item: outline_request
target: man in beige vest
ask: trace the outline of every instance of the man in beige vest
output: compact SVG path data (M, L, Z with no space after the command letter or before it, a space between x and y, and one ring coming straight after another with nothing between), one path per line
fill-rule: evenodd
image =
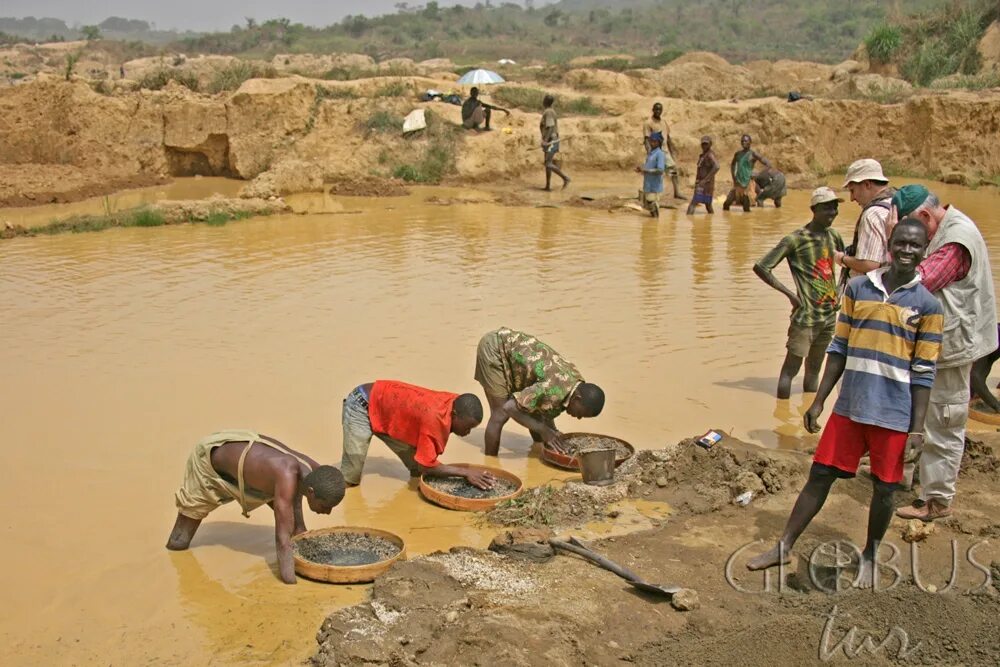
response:
M969 378L973 362L995 350L998 345L997 319L993 281L986 244L974 222L953 206L943 206L937 197L921 185L906 185L895 194L892 201L900 219L908 216L919 220L926 226L931 240L926 257L919 266L922 283L941 303L944 313L943 341L925 424L925 438L919 462L921 496L913 505L900 508L896 514L902 518L927 521L950 516L963 452L970 394Z

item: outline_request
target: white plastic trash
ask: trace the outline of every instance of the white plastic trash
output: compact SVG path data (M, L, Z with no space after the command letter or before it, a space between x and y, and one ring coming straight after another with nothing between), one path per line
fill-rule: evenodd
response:
M748 505L751 501L753 497L753 491L746 491L745 493L741 494L734 499L734 503L744 507Z
M425 113L425 109L415 109L406 116L403 123L403 133L405 134L427 128Z

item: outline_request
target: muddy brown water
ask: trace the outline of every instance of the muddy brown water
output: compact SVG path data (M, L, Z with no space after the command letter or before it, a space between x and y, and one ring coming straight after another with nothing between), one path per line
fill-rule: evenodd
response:
M163 546L175 515L173 496L190 449L201 436L222 428L256 427L327 463L340 461L340 401L357 383L394 378L443 389L480 392L472 378L476 343L482 333L503 324L537 334L578 365L587 379L603 384L609 400L602 416L583 423L563 416L560 427L616 435L641 449L661 447L714 427L770 447L801 448L810 444L799 423L808 403L797 386L789 402L772 398L787 326L788 302L753 276L750 266L782 236L808 220L807 193L792 192L782 208L692 217L665 209L658 224L641 215L568 208L511 208L490 204L435 206L421 203L428 196L464 197L469 191L416 189L411 197L376 200L303 196L292 202L317 214L254 219L216 228L194 225L0 241L0 308L3 318L0 448L4 512L0 583L8 612L0 617L6 664L230 664L295 662L309 655L324 614L363 598L365 586L335 587L301 580L296 587L280 585L274 574L273 520L265 507L244 520L232 504L207 518L188 552L168 553ZM425 502L394 455L375 440L362 482L330 516L306 515L309 528L337 525L377 526L401 535L413 556L456 545L486 546L492 536L465 513L450 512ZM531 485L579 477L541 464L524 430L509 424L498 463ZM1000 247L996 189L934 188L978 221L992 247ZM635 178L580 174L573 189L596 196L635 192ZM450 442L444 461L497 464L482 455L483 429ZM846 202L835 226L849 238L858 207ZM567 195L534 193L534 201L557 204ZM204 196L179 185L173 197ZM48 213L79 212L77 203Z

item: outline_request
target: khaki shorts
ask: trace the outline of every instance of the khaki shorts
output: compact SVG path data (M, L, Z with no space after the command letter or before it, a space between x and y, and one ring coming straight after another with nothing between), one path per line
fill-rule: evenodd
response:
M836 319L828 322L812 326L801 326L791 322L788 330L786 348L791 354L805 359L812 354L824 354L832 339L835 327Z
M474 379L480 383L488 397L504 399L510 397L510 392L503 369L502 354L497 333L493 331L484 335L478 344Z
M230 431L217 433L207 437L197 444L187 461L184 479L175 496L175 503L179 514L198 520L204 519L209 513L221 506L239 498L239 489L237 485L223 478L211 465L211 453L214 448L229 442L259 440L259 436L251 432ZM244 509L245 514L269 502L272 498L260 496L246 488Z
M485 110L480 106L475 109L470 117L463 121L463 126L467 129L472 129L477 127L485 122Z

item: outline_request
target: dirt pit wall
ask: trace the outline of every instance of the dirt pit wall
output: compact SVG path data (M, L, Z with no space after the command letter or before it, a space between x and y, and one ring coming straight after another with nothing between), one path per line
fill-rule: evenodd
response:
M255 196L282 196L358 174L391 176L392 163L424 154L429 140L420 133L404 139L393 123L411 110L423 107L453 126L461 122L459 106L414 101L418 91L442 85L439 80L416 77L394 77L327 83L296 76L278 79L250 80L232 95L202 96L173 83L163 90L97 94L86 83L49 80L0 89L0 165L33 165L32 181L11 184L21 198L60 191L60 174L70 167L96 184L202 174L261 180L247 192ZM955 93L913 96L902 104L883 105L867 101L818 99L789 103L779 98L700 102L692 99L645 97L629 90L616 94L592 94L593 102L609 112L595 117L564 114L560 121L563 140L561 156L567 169L631 169L642 158L641 124L654 100L663 101L683 175L691 174L702 134L715 136L717 154L725 165L744 131L754 135L755 148L802 183L839 171L857 157L876 156L892 171L974 184L1000 174L1000 158L991 141L1000 129L1000 97L991 94ZM509 117L497 113L492 133L460 132L448 150L455 163L449 179L472 181L508 179L541 167L536 114L514 109ZM694 61L676 65L706 67L705 63ZM94 190L78 183L74 187L81 192ZM774 63L772 69L792 66Z

